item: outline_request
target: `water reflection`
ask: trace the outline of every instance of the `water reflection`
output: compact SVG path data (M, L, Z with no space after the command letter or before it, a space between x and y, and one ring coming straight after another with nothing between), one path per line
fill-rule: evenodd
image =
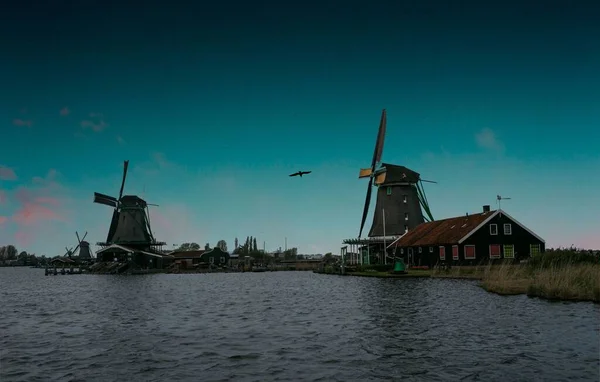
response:
M135 277L82 275L44 277L43 270L19 269L0 269L0 339L1 357L0 380L86 381L235 380L245 381L290 380L359 381L400 378L423 380L541 380L598 379L599 330L600 309L597 305L553 303L521 296L505 297L488 294L471 281L414 279L393 280L319 275L303 272L185 275L151 275Z

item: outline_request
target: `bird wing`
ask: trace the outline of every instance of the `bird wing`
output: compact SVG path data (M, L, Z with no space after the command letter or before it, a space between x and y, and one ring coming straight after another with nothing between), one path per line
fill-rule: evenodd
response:
M304 174L309 174L313 171L303 171L305 172L301 172Z
M294 173L289 175L290 177L297 176L300 174L298 173Z

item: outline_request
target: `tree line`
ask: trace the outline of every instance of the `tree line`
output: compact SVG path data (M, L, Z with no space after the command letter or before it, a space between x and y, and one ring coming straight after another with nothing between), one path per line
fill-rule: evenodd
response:
M17 248L13 245L8 245L4 246L0 246L0 265L6 265L16 263L16 265L44 265L48 263L52 258L48 258L44 255L39 257L32 253L30 254L25 251L19 252Z
M232 252L234 254L255 257L253 258L264 257L265 253L264 249L258 249L257 238L253 236L247 236L243 244L241 244L237 236L234 241L234 248ZM182 244L175 250L180 251L186 251L199 250L202 248L198 243L192 242ZM298 257L296 248L291 248L284 251L279 251L282 259L294 259ZM225 240L219 240L215 246L226 252L229 250ZM210 243L206 243L203 250L209 250L212 248Z

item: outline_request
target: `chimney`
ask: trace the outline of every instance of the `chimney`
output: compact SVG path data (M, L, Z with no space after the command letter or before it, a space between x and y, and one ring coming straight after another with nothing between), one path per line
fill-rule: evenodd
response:
M490 205L483 205L483 210L484 214L486 212L490 212Z

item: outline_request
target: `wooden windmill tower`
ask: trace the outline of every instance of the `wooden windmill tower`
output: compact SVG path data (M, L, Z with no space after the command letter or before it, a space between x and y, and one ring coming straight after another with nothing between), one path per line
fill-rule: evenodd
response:
M377 197L373 220L368 236L373 237L400 236L425 221L434 221L423 187L422 182L437 183L432 181L422 180L419 173L402 166L385 163L380 163L383 151L387 118L385 108L382 114L371 167L360 170L359 178L369 178L366 198L359 233L359 238L361 237L368 212L371 198L372 187L377 186Z
M124 161L124 169L122 182L118 198L95 192L94 195L94 203L103 204L114 208L113 216L107 237L106 242L97 244L101 246L109 246L113 244L123 245L140 249L148 249L152 247L166 244L162 242L157 242L153 236L150 224L148 209L149 204L143 199L135 195L123 195L129 161Z

